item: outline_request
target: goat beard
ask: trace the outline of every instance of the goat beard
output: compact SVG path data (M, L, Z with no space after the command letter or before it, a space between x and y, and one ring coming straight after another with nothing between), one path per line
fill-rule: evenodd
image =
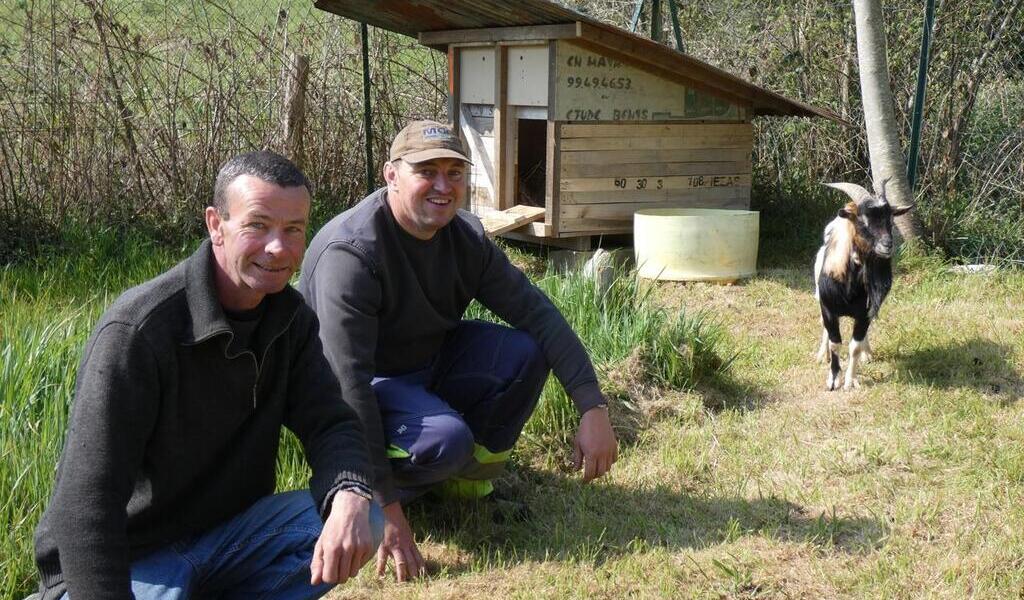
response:
M892 270L890 258L881 258L869 252L864 258L865 278L867 293L867 313L869 319L874 319L892 286Z

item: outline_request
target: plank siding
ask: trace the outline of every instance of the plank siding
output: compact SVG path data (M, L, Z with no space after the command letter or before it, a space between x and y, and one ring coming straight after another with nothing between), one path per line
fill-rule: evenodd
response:
M560 208L564 209L570 206L583 205L641 203L654 203L663 205L662 208L672 207L674 202L679 202L678 206L697 208L704 202L716 202L722 199L741 199L748 200L750 195L749 187L724 187L722 188L686 190L635 191L615 192L562 192L560 196L561 200ZM569 214L562 210L561 215Z
M732 162L684 162L662 163L627 163L615 166L615 172L621 177L654 177L669 176L702 175L751 174L751 163L747 161L734 161ZM603 164L583 165L562 165L560 169L561 180L576 178L593 178L608 177L609 167Z
M672 137L612 137L590 138L572 138L564 139L562 145L563 151L631 150L657 150L702 149L708 148L721 149L736 148L743 149L751 147L753 140L752 136L734 135L723 136L717 135L685 135Z
M641 193L652 192L664 192L669 194L677 190L694 190L740 188L749 188L751 184L751 174L737 174L703 175L654 177L642 176L638 177L600 178L562 178L560 184L561 192L602 192L602 196L617 197L621 194L634 191Z
M632 231L633 213L644 208L667 208L678 207L747 209L750 203L753 132L750 123L648 124L586 124L564 123L560 128L560 145L558 173L559 200L556 218L559 235L582 235L599 231L607 233L627 233Z
M714 148L704 149L674 150L628 150L606 151L575 151L562 153L562 165L615 165L633 163L659 163L666 162L670 163L689 162L727 162L750 161L751 149L733 148L722 149Z
M607 124L583 124L567 123L563 128L563 138L570 138L637 137L663 137L708 135L743 136L752 137L752 125L748 123L729 123L659 124L639 123Z
M561 207L561 234L572 233L591 232L603 230L608 233L617 233L632 232L633 214L638 210L649 208L686 207L692 206L685 203L668 205L658 202L628 202L616 204L570 205ZM749 199L738 197L727 197L715 200L702 200L699 204L699 208L744 209L749 208Z

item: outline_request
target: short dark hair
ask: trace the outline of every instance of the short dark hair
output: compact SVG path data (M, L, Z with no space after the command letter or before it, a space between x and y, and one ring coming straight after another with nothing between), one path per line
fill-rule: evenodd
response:
M235 179L245 174L282 187L304 187L312 194L311 185L306 177L294 163L285 157L272 151L263 150L238 155L227 160L221 167L216 178L213 205L221 216L225 219L229 217L226 194L227 189Z

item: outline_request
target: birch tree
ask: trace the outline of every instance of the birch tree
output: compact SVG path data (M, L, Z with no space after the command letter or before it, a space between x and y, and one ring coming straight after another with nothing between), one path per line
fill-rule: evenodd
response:
M892 205L909 205L913 200L906 173L906 164L900 142L888 72L885 27L881 7L881 0L853 0L855 18L859 74L873 184L876 188L876 193L881 192L882 182L888 180L886 184L886 195ZM914 210L895 219L896 228L906 241L918 241L921 236L921 226Z

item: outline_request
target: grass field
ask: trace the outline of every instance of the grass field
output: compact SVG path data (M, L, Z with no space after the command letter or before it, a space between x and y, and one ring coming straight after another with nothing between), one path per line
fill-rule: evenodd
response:
M332 598L395 598L844 597L1017 597L1024 589L1024 416L1018 402L1024 392L1024 273L1009 271L988 275L958 275L930 260L903 261L894 289L871 333L876 359L866 365L859 391L824 393L825 367L812 362L820 331L806 261L769 269L740 286L661 284L650 287L623 280L603 302L581 278L549 276L526 256L520 258L576 322L596 358L623 442L620 460L609 477L587 486L567 469L573 416L557 386L551 384L514 457L514 468L500 485L529 504L533 517L525 523L496 524L481 506L424 504L408 511L432 571L426 581L400 585L364 573ZM32 586L31 533L50 489L80 347L99 313L118 291L165 268L191 249L169 250L103 235L70 258L56 255L0 271L0 516L0 599L19 598ZM285 445L279 470L281 487L301 486L305 473L293 444Z
M825 368L812 362L820 332L807 265L771 269L741 286L659 284L655 296L666 307L708 311L726 327L730 345L740 353L731 370L730 383L682 393L653 387L640 405L647 418L626 446L610 478L587 486L566 472L524 455L506 484L529 503L535 517L526 524L496 526L472 506L413 511L413 522L434 570L428 580L410 586L378 581L367 574L333 598L679 598L966 598L1017 598L1024 589L1024 415L1018 402L1024 393L1024 274L1011 272L988 276L958 276L931 261L906 261L872 334L876 360L865 366L861 389L850 393L824 393Z

